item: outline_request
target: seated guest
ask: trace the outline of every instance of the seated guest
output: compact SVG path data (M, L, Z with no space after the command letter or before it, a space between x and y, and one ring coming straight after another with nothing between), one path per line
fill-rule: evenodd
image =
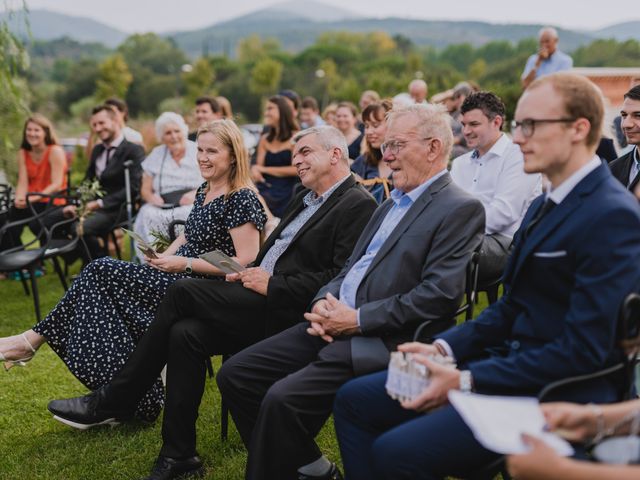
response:
M291 140L299 128L289 104L285 97L276 95L267 100L264 116L264 122L267 128L267 132L261 136L257 149L256 163L251 168L251 175L267 205L269 210L277 217L282 217L292 197L297 178L296 168L292 165L291 158L292 145Z
M107 254L105 247L100 241L119 223L126 219L126 201L127 197L125 177L125 164L129 163L131 198L136 197L140 187L141 163L144 157L144 150L140 145L129 142L124 137L115 111L110 105L100 105L93 109L90 121L92 129L102 142L93 147L84 181L98 181L104 195L88 202L85 208L90 215L85 218L82 224L82 234L91 258L85 258L85 264L91 260ZM51 222L62 220L66 216L76 215L76 206L70 205L65 207L62 213L51 215Z
M447 102L447 108L451 116L452 128L454 136L454 145L452 151L452 158L457 158L470 150L466 143L461 122L461 117L462 115L460 109L464 101L470 94L474 92L474 89L469 82L459 82L453 89L451 100Z
M112 106L116 111L123 135L127 141L138 144L144 147L144 141L141 133L127 125L129 117L128 107L125 101L118 98L113 97L105 100L104 104Z
M336 116L337 104L331 103L323 110L322 115L323 119L327 125L337 127L335 116Z
M351 170L363 180L380 179L386 180L390 178L392 172L387 163L382 161L383 154L380 149L382 143L386 132L386 116L392 107L392 103L388 99L378 103L371 103L363 110L362 115L365 127L366 151L357 158L351 166ZM384 186L380 183L367 187L378 203L386 199ZM390 179L388 184L391 185Z
M604 464L596 464L592 462L580 461L560 456L540 439L525 434L525 440L531 445L531 451L525 454L508 456L507 466L511 475L519 480L607 480L611 479L622 480L635 480L640 478L640 452L635 448L629 452L633 457L629 461L635 466ZM564 403L549 403L541 405L548 427L552 431L557 431L563 437L573 442L586 443L609 431L610 436L633 435L632 426L640 414L640 399L621 403L601 406Z
M321 126L325 124L325 123L321 116L320 117L318 102L312 97L305 97L302 101L301 105L300 116L301 124L301 128L304 129L316 126Z
M630 89L624 96L624 101L621 110L621 126L629 146L631 146L631 150L619 158L609 164L612 174L616 178L632 192L640 180L640 154L639 150L640 140L640 84Z
M343 134L347 140L349 151L349 159L354 160L361 154L361 146L364 134L357 128L357 108L350 102L341 102L337 105L335 117L336 126Z
M197 145L187 139L187 126L182 117L174 112L165 112L158 117L155 124L156 136L162 144L153 149L142 164L143 175L140 193L144 204L138 211L133 230L149 243L153 243L152 231L166 234L169 223L174 220L186 220L194 203L197 188L203 181L197 161Z
M90 410L73 408L82 405L74 400L51 402L49 409L67 423L87 426L107 420L104 414L127 418L139 399L155 380L163 366L167 364L167 400L163 422L163 446L150 478L174 478L184 473L201 471L201 462L196 456L196 420L205 382L205 361L213 354L233 353L265 337L299 322L306 308L319 288L338 274L376 205L371 197L349 173L346 141L334 127L313 127L295 136L294 163L306 189L296 196L276 231L266 240L252 267L237 275L228 276L228 283L205 280L181 280L169 289L150 328L125 366L107 387L90 395L98 401Z
M222 118L224 119L233 120L233 112L232 107L230 101L226 97L222 96L215 97L220 107Z
M479 264L479 281L481 285L499 280L505 267L513 236L518 228L532 200L541 193L541 178L539 174L525 174L522 151L501 131L507 114L501 98L490 92L479 92L468 95L461 107L463 132L467 145L474 150L455 159L452 164L451 175L453 179L459 186L477 197L483 204L486 216L485 237L480 251Z
M481 446L454 408L446 403L450 389L497 395L535 396L545 385L569 377L592 373L619 362L624 353L616 345L618 311L628 293L640 287L640 215L636 199L623 189L595 154L605 110L597 87L584 77L568 74L554 74L535 80L519 99L513 124L514 140L523 152L525 172L546 174L551 183L551 192L533 201L515 238L515 244L504 275L505 293L497 303L485 309L479 317L435 336L434 344L411 343L400 346L399 350L413 353L430 371L430 385L412 401L397 403L385 393L386 371L360 378L345 385L337 395L333 414L346 474L351 479L443 478L449 476L467 478L499 457ZM600 377L584 387L565 390L558 398L569 401L608 403L617 399L620 378ZM428 355L450 355L459 367L451 368L432 362Z
M147 258L148 265L140 265L107 257L91 262L61 300L46 318L22 334L0 339L0 358L10 366L30 360L36 349L46 342L59 355L74 376L90 389L96 389L107 383L123 366L154 318L155 312L170 286L179 279L191 276L216 278L218 283L223 284L223 273L197 256L213 250L220 250L244 265L250 262L258 252L260 236L266 217L249 178L247 156L242 140L242 134L233 122L225 120L211 123L201 128L198 139L198 162L205 181L198 190L195 203L185 225L185 232L176 239L166 251L155 258ZM161 380L157 374L144 389L134 408L138 417L149 420L156 418L162 406L164 394Z
M362 92L360 97L358 106L359 106L361 113L368 106L373 103L377 103L381 101L380 96L377 91L371 90L366 90Z
M22 220L32 216L34 211L38 213L44 211L50 200L34 195L29 196L29 201L33 209L29 208L27 202L27 193L32 192L37 192L45 194L56 194L67 188L67 164L64 151L58 144L57 137L50 121L42 115L34 114L27 119L24 124L21 145L17 158L18 166L18 177L14 201L9 211L7 222ZM21 245L22 225L9 229L2 238L0 250ZM36 220L28 225L34 235L38 236L40 232L40 225ZM54 200L55 205L63 205L64 199Z
M484 230L483 210L480 202L455 185L446 170L452 139L448 116L442 108L429 105L413 105L405 109L389 112L383 160L390 165L395 188L391 199L378 208L357 242L349 261L338 275L318 292L306 317L309 323L300 323L235 355L223 365L217 376L218 385L248 451L246 479L337 478L336 469L321 453L314 439L331 412L335 392L344 383L355 376L386 368L390 349L411 338L416 327L426 319L434 322L425 334L430 335L453 324L452 317L463 295L465 271L473 250L479 246Z
M428 88L427 83L421 79L415 79L410 82L408 89L408 93L415 103L420 104L427 104Z
M209 96L203 96L196 99L195 104L195 115L197 126L196 130L193 132L188 134L188 140L195 142L197 135L197 129L210 122L228 117L223 117L222 109L217 99Z
M289 106L292 112L293 118L297 121L300 112L301 102L302 104L301 98L299 94L293 90L289 89L278 91L278 95L284 98Z

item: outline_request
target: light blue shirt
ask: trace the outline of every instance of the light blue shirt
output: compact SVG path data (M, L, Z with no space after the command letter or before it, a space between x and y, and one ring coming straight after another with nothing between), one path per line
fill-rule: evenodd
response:
M571 57L563 52L556 50L550 57L542 61L536 72L536 78L562 71L568 70L573 67L573 61ZM533 54L528 59L525 68L521 77L523 80L531 71L535 66L538 54Z
M275 265L280 256L284 253L297 233L303 226L340 185L352 175L350 174L337 182L328 190L318 197L315 192L311 191L304 196L303 201L305 208L283 229L271 248L267 251L259 266L273 276Z
M389 210L377 231L371 240L364 254L350 269L347 273L341 285L339 299L349 307L355 308L355 302L357 290L374 258L384 243L414 203L426 190L430 185L447 172L446 168L406 194L396 189L391 192L390 197L394 203L393 207ZM360 325L359 310L358 311L358 325Z
M631 184L640 171L640 155L639 150L637 146L634 147L633 159L630 170L630 172L628 181L627 186L631 185Z

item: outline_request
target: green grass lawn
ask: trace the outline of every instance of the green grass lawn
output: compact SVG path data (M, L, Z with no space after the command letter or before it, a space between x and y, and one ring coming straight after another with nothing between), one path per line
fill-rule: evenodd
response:
M49 400L85 394L87 390L69 373L64 365L48 346L44 345L35 357L25 368L15 367L7 373L0 367L0 480L25 479L129 479L143 477L149 472L161 446L160 419L151 425L133 424L115 427L96 428L86 431L78 431L53 420L46 407ZM207 479L243 479L246 452L231 421L228 441L220 440L220 399L214 380L208 380L197 426L198 436L198 450L207 468ZM31 297L26 297L19 281L0 280L0 336L6 336L26 330L33 325L35 316ZM48 273L38 280L43 314L47 313L62 296L63 290L50 265ZM332 423L328 422L317 439L323 451L332 461L340 461ZM219 366L220 358L216 357L214 367Z

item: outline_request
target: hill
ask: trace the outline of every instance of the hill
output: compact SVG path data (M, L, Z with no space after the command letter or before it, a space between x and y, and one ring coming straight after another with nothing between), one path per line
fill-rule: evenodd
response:
M80 42L100 43L112 48L118 46L129 34L89 18L69 15L42 9L29 10L29 22L32 35L37 40L51 40L64 37L68 37ZM28 37L24 27L24 20L21 12L17 12L10 22L10 29L24 38ZM0 17L6 17L6 13L0 13Z

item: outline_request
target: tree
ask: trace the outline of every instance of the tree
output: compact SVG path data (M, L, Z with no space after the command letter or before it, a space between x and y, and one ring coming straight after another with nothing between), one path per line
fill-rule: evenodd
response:
M263 40L256 34L254 34L239 41L237 49L238 58L241 63L255 63L266 57L271 57L281 52L281 46L278 40L274 38L267 38Z
M214 84L216 76L213 68L210 62L207 58L201 57L193 64L191 71L185 71L182 75L182 79L186 87L186 103L192 105L197 97L204 95L215 95Z
M15 160L15 151L24 120L28 112L27 101L28 93L25 83L20 77L20 71L25 70L29 62L29 57L21 41L9 30L9 24L14 18L17 10L26 13L26 4L19 1L20 7L16 7L15 3L8 0L3 0L5 15L0 18L0 123L1 127L0 132L0 174L4 173L9 181L14 181L17 173L17 166Z
M279 62L270 58L266 58L257 62L251 71L251 77L249 85L251 91L254 93L263 97L271 93L275 93L277 90L281 80L283 68L283 65Z
M130 85L133 81L133 77L122 54L117 53L106 58L99 67L99 76L96 82L96 87L95 98L101 101L111 97L125 98Z

